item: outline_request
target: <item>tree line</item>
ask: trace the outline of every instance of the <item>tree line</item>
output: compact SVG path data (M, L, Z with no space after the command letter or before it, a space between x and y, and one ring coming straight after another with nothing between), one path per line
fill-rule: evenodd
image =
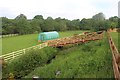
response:
M107 30L109 28L113 28L118 27L118 19L120 19L116 16L108 18L110 19L105 19L105 15L103 13L100 13L93 15L92 18L86 19L87 18L80 19L82 20L78 19L70 20L63 18L59 17L54 19L51 17L47 17L47 19L44 19L42 15L37 15L32 19L27 19L27 17L23 14L18 15L15 19L9 19L6 17L0 17L2 20L2 34L6 35L7 34L27 34L43 32L52 31L60 31L77 30L93 30L91 31Z

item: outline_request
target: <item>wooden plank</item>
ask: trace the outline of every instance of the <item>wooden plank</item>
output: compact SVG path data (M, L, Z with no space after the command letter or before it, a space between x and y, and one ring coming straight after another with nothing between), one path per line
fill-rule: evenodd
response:
M114 46L114 42L113 42L111 37L109 33L108 32L108 37L110 46L112 53L113 61L113 65L114 75L116 80L120 80L120 73L118 65L116 62L116 55L119 54L119 53L115 45ZM115 50L115 48L116 48L116 49Z

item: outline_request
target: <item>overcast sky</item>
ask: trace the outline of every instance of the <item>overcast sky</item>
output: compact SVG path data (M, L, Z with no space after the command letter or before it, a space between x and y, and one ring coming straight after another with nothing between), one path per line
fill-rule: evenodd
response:
M105 14L106 18L108 18L112 16L118 16L118 1L120 0L0 0L0 17L14 18L20 14L22 14L26 15L28 19L32 19L35 15L44 15L42 16L46 19L49 16L54 17L52 18L56 18L59 17L68 19L72 20L75 19L90 18L94 15L100 12L103 12Z

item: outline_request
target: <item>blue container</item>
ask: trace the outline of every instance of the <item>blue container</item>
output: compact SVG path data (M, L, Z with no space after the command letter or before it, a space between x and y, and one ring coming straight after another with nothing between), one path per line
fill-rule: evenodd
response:
M38 41L40 42L41 41L45 41L55 39L59 37L59 33L55 31L51 31L53 32L41 32L38 37Z

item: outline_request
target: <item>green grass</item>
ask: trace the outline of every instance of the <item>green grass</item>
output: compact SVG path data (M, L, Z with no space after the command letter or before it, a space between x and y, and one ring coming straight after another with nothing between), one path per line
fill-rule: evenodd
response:
M11 52L25 48L36 45L37 43L38 45L37 38L38 34L32 34L28 35L24 35L12 37L4 38L2 40L2 54L10 53Z
M27 54L25 54L15 59L10 63L8 63L6 68L3 68L4 77L8 77L8 74L12 72L15 77L30 78L31 78L34 76L38 76L41 78L114 78L114 76L112 66L112 55L107 38L105 35L104 39L96 41L92 41L85 43L80 44L72 46L67 46L59 49L53 48L47 48L47 47L40 50L34 51L34 50L31 52ZM56 74L59 70L60 74L56 75ZM54 55L55 57L55 58L53 57ZM49 64L48 62L49 60Z
M35 74L35 76L39 76L41 78L114 78L112 66L112 54L111 54L108 42L109 41L105 38L104 40L99 41L95 41L80 45L76 46L66 49L60 50L57 54L56 58L49 64L47 64L44 66L36 68L36 69L27 76L24 78L32 78ZM60 74L58 75L55 74L59 71L60 71Z
M60 36L60 38L65 37L71 36L75 34L79 34L85 32L83 31L67 31L63 32L59 32Z
M28 35L24 35L12 37L4 38L2 40L2 54L5 54L15 51L29 47L39 44L37 41L38 35L39 34L30 34ZM79 34L83 32L84 31L66 31L64 32L59 32L60 36L60 38L74 35L75 34Z
M116 46L120 53L119 43L118 38L120 38L119 35L120 37L120 33L115 32L111 32L110 34Z

